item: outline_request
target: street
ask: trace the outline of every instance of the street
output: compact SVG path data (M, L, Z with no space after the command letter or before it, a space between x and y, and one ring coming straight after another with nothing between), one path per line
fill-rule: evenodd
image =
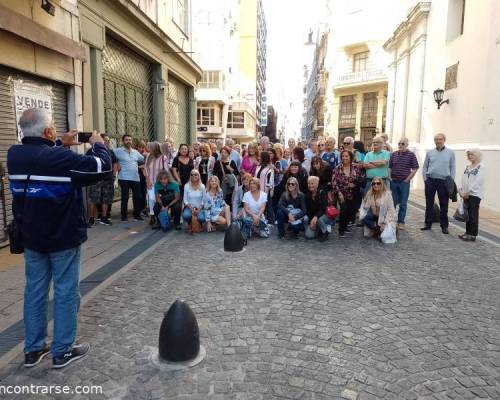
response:
M50 360L32 369L22 369L21 361L1 379L1 385L102 385L103 395L70 396L75 399L333 399L437 399L500 398L500 381L499 248L481 241L465 245L456 237L458 230L452 227L449 235L444 235L436 228L430 232L419 231L423 213L411 207L407 230L396 245L383 245L377 241L362 239L360 228L356 228L351 238L339 239L336 233L325 243L298 240L278 241L275 230L270 239L252 239L244 252L235 255L222 251L223 233L199 234L191 237L182 232L169 233L153 254L121 275L80 309L79 340L91 342L91 355L59 372L50 369ZM157 348L158 334L163 314L176 298L186 300L198 318L202 345L207 349L207 357L201 364L186 371L168 372L157 369L150 360Z

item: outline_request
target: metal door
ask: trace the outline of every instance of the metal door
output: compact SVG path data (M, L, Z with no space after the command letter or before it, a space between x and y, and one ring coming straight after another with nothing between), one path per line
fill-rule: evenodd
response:
M154 130L153 105L152 76L151 64L145 59L112 37L106 36L106 45L103 51L104 106L105 112L105 125L106 133L120 142L122 135L126 133L136 138L147 141L155 139Z
M169 75L166 93L167 113L166 136L173 140L176 147L183 143L189 143L190 139L189 120L190 116L189 99L189 92L188 87L174 77Z
M17 137L15 108L14 99L14 82L21 81L24 83L42 87L51 93L52 107L52 116L58 133L66 132L68 129L66 87L62 84L47 80L12 69L0 65L0 164L4 186L3 193L0 189L0 242L6 240L5 229L6 225L12 220L12 214L11 205L12 199L8 184L8 174L6 162L7 152L10 146L18 143Z

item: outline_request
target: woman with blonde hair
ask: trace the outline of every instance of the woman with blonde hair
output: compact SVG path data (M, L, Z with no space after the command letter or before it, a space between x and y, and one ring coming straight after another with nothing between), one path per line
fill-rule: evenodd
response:
M210 232L215 230L214 225L225 225L229 226L231 223L231 214L230 207L225 203L223 192L220 186L220 182L218 177L214 175L209 178L207 186L204 207L207 224L207 231Z
M303 217L305 216L306 210L305 195L301 192L300 192L298 180L294 177L290 177L286 183L286 189L279 199L277 210L277 218L278 234L279 238L284 238L285 234L285 223L289 224L293 232L295 237L297 237L303 225Z
M475 241L478 234L479 212L480 203L484 195L485 168L481 161L482 161L482 155L479 149L469 149L467 152L467 158L470 163L466 167L461 179L459 190L459 194L462 199L464 208L467 210L466 228L466 232L458 237L465 241Z
M396 232L397 217L391 193L387 188L382 178L380 177L374 177L371 182L371 187L366 194L361 205L360 212L360 219L364 225L364 237L378 237L390 226L393 231Z
M267 194L260 189L260 179L253 177L249 183L249 191L247 191L243 197L243 200L245 215L242 220L242 233L246 239L250 238L254 234L263 238L269 238L269 228L266 219L264 215L267 202Z
M242 171L249 173L253 176L255 176L255 172L259 163L259 151L258 147L256 143L250 143L247 148L247 153L243 158L240 166Z
M148 153L145 160L144 173L146 179L147 195L150 219L150 225L155 225L156 219L154 211L155 201L155 191L154 186L157 181L158 173L163 170L167 170L168 166L161 151L160 144L157 142L149 142L147 145L148 149Z
M190 177L188 181L184 186L183 201L184 208L182 214L184 220L188 225L187 230L190 234L193 231L191 227L192 218L197 218L198 223L202 224L206 221L205 212L203 208L205 199L205 186L201 183L200 174L197 169L192 169L190 173Z
M249 185L252 178L253 178L251 174L245 172L241 174L241 184L233 191L232 202L232 219L241 221L245 214L244 210L243 197L246 192L249 191Z
M204 185L207 185L208 179L212 176L213 170L215 163L215 159L212 155L212 152L208 143L202 143L199 147L199 156L195 160L194 167L200 172L201 180Z
M169 169L172 167L172 163L174 158L175 158L175 153L172 142L170 139L169 139L164 142L160 144L160 148L163 155L165 159L167 165Z

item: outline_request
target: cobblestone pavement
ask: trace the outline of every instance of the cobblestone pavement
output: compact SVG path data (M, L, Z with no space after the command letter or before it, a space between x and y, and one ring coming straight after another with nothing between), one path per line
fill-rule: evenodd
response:
M85 359L61 371L51 371L49 360L30 370L19 367L5 375L0 385L27 384L103 385L104 395L87 398L144 399L424 399L500 398L500 249L483 242L461 243L454 228L447 237L437 228L430 232L418 231L423 214L411 209L407 230L396 245L385 246L376 241L362 239L359 227L351 238L339 239L336 234L326 243L299 241L280 241L276 238L251 240L245 252L233 256L222 251L223 234L199 234L192 238L174 231L159 252L123 275L83 307L80 313L80 339L92 342L91 354ZM207 350L207 357L200 365L186 371L167 372L156 369L149 359L156 346L162 315L177 297L186 300L197 315L203 344ZM60 396L77 399L87 397Z

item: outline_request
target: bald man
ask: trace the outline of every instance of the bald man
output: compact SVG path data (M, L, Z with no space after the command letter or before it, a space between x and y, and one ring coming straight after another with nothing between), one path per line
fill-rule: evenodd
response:
M449 223L448 218L448 211L449 197L446 182L446 180L450 178L454 179L456 171L455 155L453 151L445 146L446 138L444 133L439 133L434 136L435 149L430 150L426 155L423 167L423 177L425 185L426 210L425 215L425 225L420 229L424 231L430 230L433 222L433 212L435 196L437 192L440 208L440 225L443 234L449 234L448 227Z

